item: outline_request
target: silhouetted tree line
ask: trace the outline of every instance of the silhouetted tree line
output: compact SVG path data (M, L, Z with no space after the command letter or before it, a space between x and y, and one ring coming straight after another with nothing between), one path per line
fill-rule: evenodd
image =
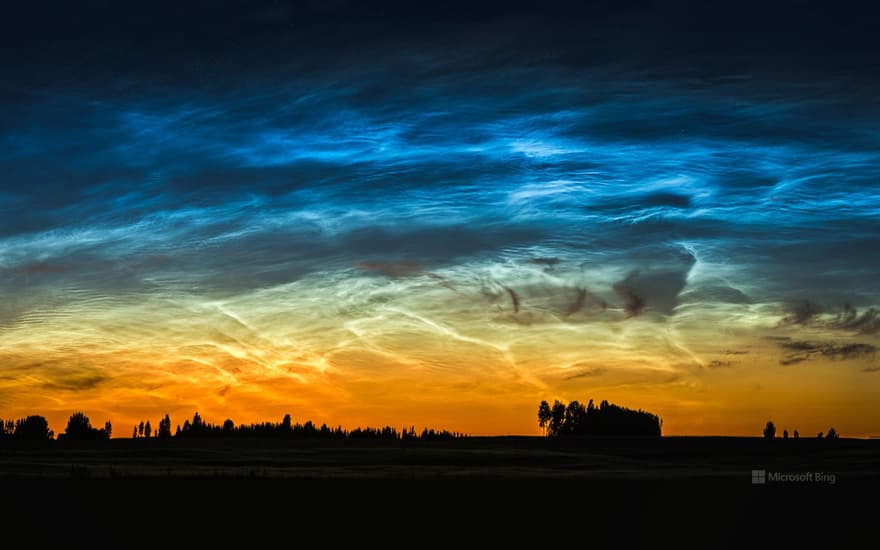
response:
M17 420L0 420L0 439L31 440L51 440L54 436L54 432L48 428L48 422L45 417L38 415L33 415ZM93 428L89 419L83 412L75 412L70 417L64 433L58 434L58 440L104 440L109 439L112 432L112 425L108 419L103 428Z
M6 420L0 419L0 440L47 440L52 439L54 435L53 431L49 429L48 422L44 417L37 415L33 415L17 420Z
M539 425L548 436L583 435L630 436L661 436L662 421L657 415L644 411L631 409L612 404L605 399L597 407L591 398L587 407L575 400L567 404L557 400L550 406L547 401L541 401L538 410Z
M219 425L205 422L197 411L191 420L186 420L182 426L178 425L173 436L171 418L167 413L158 423L158 428L154 430L149 420L139 422L133 429L132 438L151 438L168 439L173 438L226 437L295 439L325 438L330 439L443 440L467 437L462 433L424 428L420 433L413 426L399 430L388 425L382 428L360 427L348 431L340 426L332 428L323 423L319 428L312 421L293 423L290 414L286 414L280 423L268 422L236 425L230 418ZM0 440L51 440L55 436L44 416L35 415L17 420L0 420ZM58 440L108 440L112 433L112 426L109 419L102 428L93 427L88 416L81 412L75 412L70 416L64 433L58 435Z
M775 425L772 421L768 421L765 425L763 432L763 437L766 439L775 439L776 435L776 429ZM831 427L827 433L819 432L816 437L819 439L839 439L839 434L834 427ZM793 435L793 439L799 439L799 434L798 430L794 430ZM788 429L783 430L783 439L788 439Z
M268 422L236 425L231 419L227 419L220 425L205 422L197 411L193 417L192 421L186 420L182 426L178 426L173 437L178 438L211 437L248 437L290 439L312 439L316 438L335 439L375 439L396 440L411 439L434 440L451 439L465 437L462 433L424 428L421 432L417 432L413 426L399 430L390 426L380 428L358 427L352 430L347 430L339 426L332 428L325 424L318 427L311 421L293 423L290 414L286 414L280 423ZM170 432L170 420L167 414L164 420L168 428L167 437L171 437Z

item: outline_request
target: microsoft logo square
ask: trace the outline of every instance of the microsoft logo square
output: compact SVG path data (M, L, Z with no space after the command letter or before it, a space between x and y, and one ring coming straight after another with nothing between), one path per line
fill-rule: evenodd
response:
M766 470L752 470L751 475L752 474L751 481L752 479L752 484L766 484Z

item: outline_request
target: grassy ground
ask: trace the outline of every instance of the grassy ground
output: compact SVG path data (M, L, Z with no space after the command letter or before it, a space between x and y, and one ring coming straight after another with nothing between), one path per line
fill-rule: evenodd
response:
M739 483L750 479L752 469L783 473L833 474L836 485L880 480L880 440L844 440L830 441L811 439L766 441L758 438L702 437L626 438L595 438L555 440L533 437L484 437L447 441L289 441L267 440L112 440L108 442L48 442L44 443L4 442L0 445L0 479L93 479L98 478L171 479L360 479L523 480L680 481L708 480Z
M659 533L679 541L705 531L699 546L728 547L737 533L753 543L766 535L745 535L751 530L783 532L789 546L791 533L824 532L830 524L835 537L855 523L852 514L873 513L873 507L854 504L872 499L880 488L880 440L775 440L721 437L607 438L556 441L537 437L495 437L432 442L225 440L122 440L33 444L0 443L0 515L8 532L27 533L30 548L68 547L79 534L89 534L87 548L238 548L257 548L301 545L318 533L328 544L348 539L363 547L368 541L402 541L408 547L462 546L480 536L494 547L522 547L529 540L545 545L566 539L592 542L597 530L608 529L618 537L643 539L639 547L656 547ZM822 481L751 483L754 469L783 473L834 474L835 484ZM837 513L846 518L838 524L831 520Z

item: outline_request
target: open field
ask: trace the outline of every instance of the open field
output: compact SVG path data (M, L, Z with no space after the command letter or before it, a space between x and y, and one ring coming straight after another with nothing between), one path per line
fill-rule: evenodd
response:
M546 439L538 437L478 437L448 441L316 440L297 441L242 439L121 440L32 444L4 442L0 447L0 506L7 524L65 545L83 525L101 525L101 539L113 548L205 547L212 538L221 549L237 536L241 542L235 547L252 548L257 536L291 537L293 533L316 530L333 539L412 529L436 543L455 545L477 532L519 547L527 531L545 536L548 509L556 522L577 527L578 537L601 526L616 526L623 517L634 527L620 531L654 540L657 532L681 534L698 526L728 535L746 527L764 524L753 519L790 517L799 526L827 525L830 514L853 511L854 503L874 496L880 485L880 440L765 440L758 438L704 437ZM814 480L752 484L752 469L778 473L813 474ZM834 483L815 479L818 473L834 476Z
M374 479L511 480L544 479L627 481L727 481L739 483L750 479L752 469L763 469L769 472L834 474L836 485L880 480L880 440L765 440L758 438L704 437L546 439L537 437L476 437L448 441L316 440L294 441L245 439L187 440L115 440L100 442L47 442L43 443L5 442L0 446L0 479L90 479L99 478L166 479L266 478L273 479Z

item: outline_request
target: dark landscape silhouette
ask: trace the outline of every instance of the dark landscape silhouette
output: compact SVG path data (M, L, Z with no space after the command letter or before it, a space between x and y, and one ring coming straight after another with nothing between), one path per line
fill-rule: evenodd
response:
M776 426L771 420L753 437L661 437L662 420L656 414L603 401L597 406L592 402L540 402L537 421L545 436L472 436L446 430L384 427L333 428L310 421L294 422L289 413L280 421L236 425L231 418L217 424L204 420L198 412L176 427L167 413L155 425L147 419L133 426L132 437L114 437L110 420L95 428L86 414L78 410L70 416L64 430L55 436L44 416L32 415L16 420L0 420L0 479L81 479L104 478L145 479L263 478L274 479L577 479L586 480L704 482L708 480L745 484L754 469L781 472L829 472L844 479L871 480L880 468L880 440L841 439L834 427L811 438L776 436Z
M155 431L149 419L134 426L131 439L245 438L292 439L330 439L441 440L468 437L462 433L425 427L418 432L414 426L399 429L389 426L379 428L369 427L344 428L340 425L332 428L325 424L318 426L311 421L293 423L290 414L285 415L280 423L268 422L236 425L232 419L227 419L220 425L206 422L197 411L191 420L187 419L172 433L170 416L166 414L159 422ZM51 440L55 437L45 417L37 414L16 420L0 420L0 440ZM109 419L102 428L93 427L89 418L85 413L77 411L70 416L64 432L58 434L57 441L92 441L109 440L112 433L112 425Z
M280 422L266 422L236 425L229 417L219 425L206 421L195 411L192 420L187 419L172 431L172 420L167 413L159 421L155 431L150 420L143 420L133 427L131 439L188 439L211 438L262 439L322 439L353 440L366 439L400 441L409 440L449 440L471 437L464 433L424 427L419 431L413 426L398 429L391 426L346 429L339 425L331 427L325 423L318 426L311 420L294 423L290 414L286 414ZM597 407L591 398L586 406L576 400L566 403L555 399L552 407L545 399L538 406L538 424L548 438L571 436L643 436L658 437L662 435L662 419L655 414L639 409L633 409L613 404L604 399ZM64 431L56 435L43 415L31 415L15 420L0 420L0 440L37 441L108 441L112 434L112 423L108 419L102 428L92 426L90 417L78 410L70 416ZM776 439L777 428L773 422L768 420L762 431L763 439ZM840 434L832 427L826 432L818 432L816 439L840 439ZM799 439L799 431L794 429L793 439ZM788 430L784 430L783 439L789 439Z
M662 421L658 416L648 412L626 408L603 401L597 408L591 398L587 407L575 400L567 404L557 400L551 408L547 401L542 401L538 410L539 426L550 436L584 435L631 436L661 436Z

